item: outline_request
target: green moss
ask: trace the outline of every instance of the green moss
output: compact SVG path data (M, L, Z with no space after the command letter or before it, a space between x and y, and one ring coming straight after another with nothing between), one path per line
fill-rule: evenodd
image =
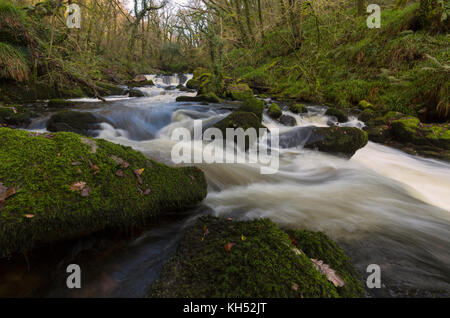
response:
M274 103L272 103L270 107L268 112L269 116L276 119L282 116L283 113L282 112L278 105Z
M202 74L208 73L208 69L200 67L200 68L195 69L193 73L193 77L194 79L198 79L200 78Z
M196 96L180 96L176 98L177 103L178 102L197 102L216 103L220 103L221 101L219 97L218 97L213 93L208 93L206 94L200 94Z
M293 104L289 106L289 110L295 114L307 113L308 112L307 107L303 104Z
M364 294L364 290L362 284L362 278L360 275L351 263L349 258L341 248L323 232L317 232L288 230L287 232L293 237L298 244L300 249L310 258L314 259L321 260L335 270L341 278L345 281L345 286L336 289L341 297L362 297Z
M361 100L358 105L359 105L360 108L364 110L369 109L373 109L373 110L375 109L374 105L364 100Z
M297 251L287 234L269 220L261 220L246 222L229 221L212 217L202 217L189 229L174 258L166 264L159 280L153 287L150 293L150 297L170 297L193 298L202 297L247 298L261 298L340 297L361 297L362 292L356 273L340 248L324 236L313 233L308 237L306 232L297 232L300 239L304 239L308 244L304 245L312 252L319 250L331 263L336 264L349 286L340 291L323 275L315 269L309 255ZM225 250L226 243L235 243L230 251ZM209 232L205 237L205 228ZM336 248L333 252L330 247Z
M243 112L249 112L253 113L262 121L264 109L264 101L257 99L253 97L254 98L248 98L248 99L244 101L243 105L241 106L239 110Z
M241 84L243 83L239 84L233 84L229 85L227 89L228 89L229 93L233 100L246 101L244 100L250 99L254 97L254 93L253 92L247 84Z
M60 133L39 135L25 131L0 128L0 183L9 188L15 187L17 194L8 198L0 210L0 246L1 256L28 249L40 244L87 234L107 228L120 228L141 225L146 219L164 211L184 208L200 201L206 196L206 181L202 172L196 168L172 168L148 159L140 153L129 148L101 140L88 139L72 133ZM69 186L78 181L86 182L86 186L91 189L89 196L82 197L79 191L72 191ZM142 185L132 171L145 168L141 176ZM119 165L116 158L120 158L129 163L128 169ZM118 170L123 171L123 177L115 176ZM92 169L91 165L96 165L99 171ZM143 193L149 188L148 194ZM25 215L34 216L30 218Z
M124 91L125 90L121 87L117 85L105 82L98 82L97 81L96 86L100 88L99 90L101 95L105 96L106 95L123 95ZM150 80L139 86L154 85L153 81Z
M49 99L48 106L50 108L72 108L76 106L76 104L75 102L63 99L51 99L50 101Z
M340 123L344 123L348 121L348 116L342 111L338 109L334 108L328 108L325 114L326 116L330 116L338 118L337 119Z
M391 130L397 141L419 145L434 145L446 149L450 149L450 134L449 130L450 126L449 124L422 124L418 118L414 117L405 117L398 120L394 120L391 124Z
M0 106L0 125L4 125L18 127L22 127L26 126L31 123L32 114L26 107L14 106Z
M352 157L356 152L358 150L366 146L368 142L368 136L367 132L361 130L353 127L317 127L313 129L312 136L305 146L307 148L319 149L318 150L335 154L341 154L347 157Z
M187 80L186 87L190 89L194 89L196 90L200 87L201 83L199 80L195 79L190 79L188 82Z

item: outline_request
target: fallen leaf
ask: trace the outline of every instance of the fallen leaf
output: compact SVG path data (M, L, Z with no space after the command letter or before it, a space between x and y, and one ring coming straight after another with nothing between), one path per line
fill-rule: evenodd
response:
M228 221L232 221L234 219L230 217L229 219L228 217Z
M151 190L150 189L146 189L143 194L145 195L149 195L151 192Z
M293 283L292 288L292 290L297 291L298 291L299 287L299 285L295 283Z
M74 166L81 166L82 164L83 163L76 161L78 162L72 162L71 165Z
M139 170L134 170L134 174L135 174L138 180L139 184L142 184L143 182L141 176L144 170L145 169L137 169Z
M302 251L297 248L293 248L292 251L297 255L301 255L304 253Z
M125 170L126 169L129 167L129 163L125 161L123 161L122 166Z
M124 172L121 170L117 170L115 174L117 176L123 178L124 176Z
M91 169L97 172L101 169L96 165L94 163L92 166L91 164Z
M70 186L70 190L75 191L82 191L86 186L86 182L78 181L76 182L75 182Z
M34 218L35 215L31 214L25 214L25 216L24 214L25 218L32 219L30 218Z
M225 245L224 247L227 252L230 252L233 247L235 244L230 242L226 244Z
M313 263L315 268L321 272L322 274L326 275L327 279L336 287L341 287L345 286L345 281L338 275L334 269L332 269L329 265L324 263L323 261L315 259L310 259Z
M90 194L92 190L90 187L86 187L88 188L84 188L81 192L81 196L84 197L88 197Z
M246 240L246 238L242 233L241 240L244 241Z

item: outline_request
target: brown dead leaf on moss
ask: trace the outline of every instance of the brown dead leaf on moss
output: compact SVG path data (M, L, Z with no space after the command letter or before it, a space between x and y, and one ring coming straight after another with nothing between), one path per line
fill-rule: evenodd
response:
M70 190L75 191L82 191L86 186L86 182L80 181L79 181L72 183L72 185L70 186Z
M336 287L341 287L345 286L345 281L337 274L335 270L330 267L329 265L324 263L323 261L315 259L311 259L314 265L314 267L327 277L328 280Z
M227 252L230 252L232 248L233 248L235 244L230 242L228 242L224 247Z

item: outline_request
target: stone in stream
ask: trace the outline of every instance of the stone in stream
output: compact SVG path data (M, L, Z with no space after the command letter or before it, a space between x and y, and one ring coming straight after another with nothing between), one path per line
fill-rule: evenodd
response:
M276 119L280 118L282 115L283 114L280 108L277 104L273 103L272 103L268 111L268 114L271 118Z
M47 106L50 108L72 108L76 106L76 103L72 101L63 99L52 99L48 101Z
M150 290L149 297L164 298L218 297L231 298L276 298L327 297L364 297L364 292L362 279L343 250L324 233L293 230L283 230L271 221L267 219L243 222L209 216L204 216L197 220L188 230L178 248L176 255L164 265L161 276ZM329 266L325 276L314 264L325 264ZM336 284L337 278L342 284Z
M27 107L23 106L4 106L0 104L0 126L24 127L30 124L33 114Z
M0 183L8 189L14 189L15 193L4 200L0 199L0 258L18 252L24 252L42 244L71 239L107 229L129 228L143 225L146 220L167 211L174 211L192 206L203 200L207 192L206 180L202 171L194 167L173 168L146 158L143 154L130 148L99 139L84 138L74 133L52 133L38 134L26 131L0 128ZM123 171L123 178L116 175L118 170Z
M129 93L129 97L143 97L147 96L140 90L135 88L131 88L133 89L130 89Z
M297 125L297 123L296 119L292 116L287 115L283 115L277 120L283 125L293 127Z
M328 108L325 114L326 116L335 117L338 121L339 123L343 123L348 122L348 117L343 111L336 108Z
M368 135L365 131L352 127L318 127L311 126L307 127L300 127L289 131L280 135L280 141L279 143L281 148L289 148L302 146L308 148L343 156L350 158L356 153L356 151L366 146L368 142Z
M87 112L66 111L62 111L52 115L47 124L47 129L52 132L72 132L80 134L87 136L96 136L96 132L100 127L100 122L98 118L92 114Z
M216 103L220 103L221 101L219 97L218 97L213 93L209 93L207 94L200 94L196 96L180 96L176 98L177 103L178 102L197 102Z

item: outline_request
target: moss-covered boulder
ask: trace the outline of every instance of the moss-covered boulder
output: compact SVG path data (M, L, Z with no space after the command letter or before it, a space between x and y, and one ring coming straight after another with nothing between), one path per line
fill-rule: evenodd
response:
M253 97L246 100L244 102L240 108L239 110L243 112L249 112L253 113L262 121L264 109L265 105L263 100L260 100Z
M130 89L128 93L129 97L145 97L146 95L140 90L136 88L131 88L133 89Z
M361 100L358 105L360 109L364 110L369 109L375 110L377 108L374 105L369 102L365 100Z
M151 80L144 80L146 81L134 82L136 81L128 82L127 85L130 88L142 87L149 86L153 86L155 85L153 81Z
M149 297L202 298L206 297L241 298L288 298L321 297L328 298L341 297L363 297L363 290L357 273L342 250L324 234L298 231L291 237L272 222L266 219L246 222L231 221L212 217L202 217L188 230L175 256L164 267L159 280L152 288ZM311 258L323 261L331 266L344 281L344 286L338 288L323 274L315 266Z
M0 252L1 256L29 249L39 244L77 237L108 228L121 228L141 225L149 218L166 211L184 208L196 204L206 196L206 183L204 175L199 169L193 167L181 168L173 168L148 159L140 153L129 148L102 140L95 140L70 133L39 134L6 128L0 128ZM11 195L4 196L5 189Z
M245 131L250 128L254 128L258 137L260 136L259 131L260 128L266 128L261 122L259 118L253 113L249 112L236 111L232 113L228 116L214 125L213 127L217 128L221 131L224 138L227 139L227 128L237 129L241 128ZM245 149L248 149L251 145L250 137L246 136L245 145ZM237 142L237 138L235 138L235 142Z
M282 115L278 120L281 124L286 126L293 127L297 125L297 123L296 119L292 116L286 115Z
M100 128L99 124L100 122L96 116L91 113L85 112L67 111L64 111L53 114L47 123L47 129L52 132L72 132L88 136L95 136L97 132L94 132Z
M292 113L297 114L307 113L308 111L306 105L302 104L293 104L289 106L289 109Z
M317 149L320 151L351 157L356 153L356 151L366 146L368 142L368 135L365 131L352 127L314 127L310 136L306 142L305 147L308 148Z
M359 114L358 119L363 122L367 123L370 120L376 117L376 112L371 109L366 109Z
M221 101L219 97L213 93L209 93L205 94L200 94L196 96L180 96L176 98L177 103L178 102L197 102L216 103L220 103Z
M50 108L74 108L76 105L76 103L72 101L63 99L52 99L48 101L47 106Z
M188 81L187 80L186 87L189 89L193 89L197 90L200 87L201 83L199 80L193 78Z
M97 82L96 84L98 92L103 96L114 95L124 95L129 91L120 86L115 84L113 84L106 82ZM152 81L149 82L153 83Z
M415 117L405 117L391 122L391 130L397 141L405 143L410 143L418 145L434 145L446 149L450 149L450 124L447 123L443 124L422 124L419 119Z
M252 90L248 85L243 83L238 83L240 84L232 84L228 85L227 89L231 98L234 100L244 101L248 99L254 98L254 94Z
M337 119L339 123L343 123L348 122L348 117L343 111L336 108L328 108L325 114L327 116L333 117L337 118Z
M269 106L268 115L272 118L277 119L281 117L283 113L282 112L280 108L277 104L273 103L272 103L270 107Z
M32 112L25 107L21 106L0 106L0 126L25 127L31 123Z

